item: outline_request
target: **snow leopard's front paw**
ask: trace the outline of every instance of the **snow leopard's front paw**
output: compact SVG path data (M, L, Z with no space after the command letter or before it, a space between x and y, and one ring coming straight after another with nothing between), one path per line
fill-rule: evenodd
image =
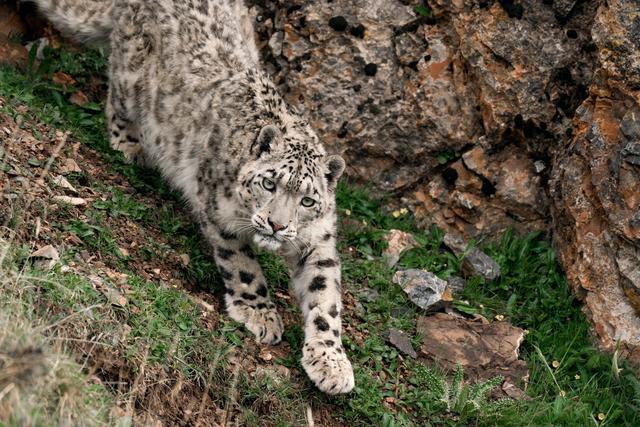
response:
M354 386L354 376L352 366L339 342L335 342L331 340L312 339L305 343L303 349L302 365L309 377L320 390L328 394L337 394L350 392Z
M244 324L247 329L254 334L257 342L263 344L275 345L281 341L283 330L283 324L280 316L277 312L274 305L270 303L271 307L257 308L245 304L240 305L234 304L228 305L228 311L231 318Z

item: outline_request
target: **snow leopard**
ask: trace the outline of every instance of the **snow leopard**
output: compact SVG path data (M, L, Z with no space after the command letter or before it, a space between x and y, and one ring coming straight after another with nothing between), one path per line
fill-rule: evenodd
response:
M273 345L282 341L283 321L269 295L265 277L256 258L256 247L277 253L286 262L305 325L301 364L317 388L328 394L348 393L354 386L353 369L341 341L341 264L337 248L335 190L346 164L339 155L329 155L302 113L287 104L260 64L250 13L241 0L34 0L42 12L64 33L83 41L108 43L109 53L109 86L106 110L111 145L129 159L157 168L167 181L182 193L210 246L225 288L225 304L229 317L243 324L261 344Z

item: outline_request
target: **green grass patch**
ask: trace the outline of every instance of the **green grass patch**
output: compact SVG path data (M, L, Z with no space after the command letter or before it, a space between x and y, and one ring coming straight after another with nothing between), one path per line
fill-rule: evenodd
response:
M465 422L481 425L590 425L638 425L640 421L640 382L631 369L622 362L614 362L613 355L601 353L593 345L589 325L581 311L581 306L572 295L552 247L538 234L516 236L507 231L498 242L482 246L483 250L501 265L502 277L491 284L477 277L471 278L457 302L468 301L468 309L490 318L502 313L511 323L528 331L522 350L522 356L528 363L532 375L527 393L531 400L501 404L499 410L474 412ZM379 296L372 301L360 299L364 310L360 318L361 324L369 333L373 342L365 341L364 348L349 345L361 367L359 378L366 386L356 388L354 421L366 414L378 414L371 421L387 423L390 417L381 406L371 407L371 402L381 402L379 372L394 366L388 355L394 351L376 336L392 325L411 332L415 309L390 281L392 273L378 258L381 245L374 246L365 240L349 239L344 245L353 245L362 253L375 255L373 260L344 257L343 277L357 289L365 286L378 290ZM403 268L423 268L445 278L458 272L460 261L457 257L441 249L442 235L438 230L420 231L409 225L403 228L412 232L422 247L404 252L399 264ZM359 236L350 227L360 227L363 220L367 222L367 233L377 235L385 230L383 200L367 199L359 188L349 197L349 186L342 186L339 206L350 211L344 236ZM427 414L445 424L455 425L465 419L454 406L448 417L439 418L433 413ZM404 320L394 319L393 312L402 306L411 308ZM369 402L366 411L358 411L366 404L359 400L361 394L376 394L363 399ZM421 407L425 400L415 399L408 407ZM418 368L408 360L409 370L415 373ZM402 416L396 416L393 422L403 424ZM408 383L416 381L415 377L408 377ZM560 363L557 368L552 367L553 361ZM361 250L363 244L372 249Z

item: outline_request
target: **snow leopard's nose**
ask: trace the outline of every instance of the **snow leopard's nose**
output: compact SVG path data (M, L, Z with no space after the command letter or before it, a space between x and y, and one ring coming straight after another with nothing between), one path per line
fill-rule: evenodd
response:
M272 222L271 219L268 219L268 224L270 225L274 232L275 233L281 230L283 230L287 228L287 226L280 224Z

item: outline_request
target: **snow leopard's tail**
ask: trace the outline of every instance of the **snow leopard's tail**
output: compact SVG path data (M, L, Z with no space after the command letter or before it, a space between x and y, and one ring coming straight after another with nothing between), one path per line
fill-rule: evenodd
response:
M36 4L41 12L54 23L55 26L66 35L70 36L81 42L105 42L109 37L112 27L111 11L115 0L29 0Z

